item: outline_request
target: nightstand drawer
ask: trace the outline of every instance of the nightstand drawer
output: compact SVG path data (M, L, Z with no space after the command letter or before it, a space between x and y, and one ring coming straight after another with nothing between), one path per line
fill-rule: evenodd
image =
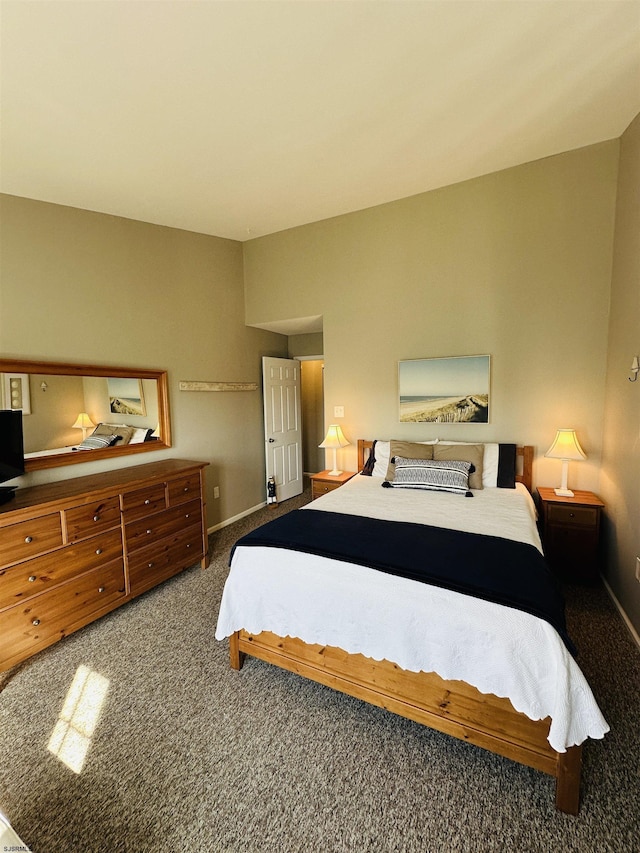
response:
M315 499L323 495L340 487L343 484L338 482L336 483L314 482L312 488L312 499Z
M311 476L312 494L312 501L342 486L354 476L354 472L340 472L334 476L327 470Z
M547 510L549 523L585 527L597 527L598 521L599 509L595 507L563 505L564 504L550 504Z

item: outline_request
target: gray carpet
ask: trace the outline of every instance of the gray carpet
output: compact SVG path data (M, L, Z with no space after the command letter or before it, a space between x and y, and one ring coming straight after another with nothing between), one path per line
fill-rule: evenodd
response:
M640 785L640 655L602 588L567 588L569 627L580 650L580 663L613 730L603 741L591 742L585 747L582 808L577 819L554 811L553 779L255 660L248 660L240 674L229 669L227 644L214 641L213 634L231 544L246 530L309 499L307 494L276 509L265 509L211 536L212 564L206 572L195 567L49 649L0 678L0 807L34 853L116 853L304 851L420 851L519 851L639 851ZM106 700L81 774L74 773L46 748L76 670L83 664L109 680Z

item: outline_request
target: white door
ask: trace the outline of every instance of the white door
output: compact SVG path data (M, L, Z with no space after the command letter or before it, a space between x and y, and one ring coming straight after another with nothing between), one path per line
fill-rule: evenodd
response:
M303 489L300 375L300 363L296 360L268 357L263 357L263 380L266 480L273 476L276 483L276 499L282 501L300 494Z

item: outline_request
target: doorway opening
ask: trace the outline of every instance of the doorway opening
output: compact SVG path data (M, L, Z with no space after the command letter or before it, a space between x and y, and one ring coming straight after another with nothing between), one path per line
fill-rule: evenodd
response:
M296 357L301 363L301 396L302 418L302 452L303 474L307 476L317 473L324 469L324 451L317 446L324 440L324 360L320 355L311 357Z

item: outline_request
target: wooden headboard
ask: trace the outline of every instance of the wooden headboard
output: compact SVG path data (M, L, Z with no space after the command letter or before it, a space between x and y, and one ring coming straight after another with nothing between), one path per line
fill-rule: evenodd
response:
M532 490L532 471L534 450L533 446L517 446L516 450L517 464L518 466L521 459L521 473L516 473L516 481L523 483L530 493ZM370 450L373 445L373 440L358 439L357 445L358 459L358 471L362 470Z

